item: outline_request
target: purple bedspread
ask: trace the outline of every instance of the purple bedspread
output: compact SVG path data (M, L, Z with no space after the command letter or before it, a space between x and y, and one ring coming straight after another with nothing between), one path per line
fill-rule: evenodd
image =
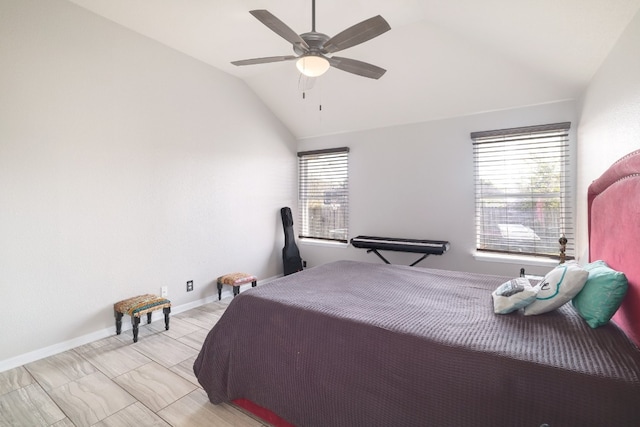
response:
M613 323L594 330L588 327L568 303L557 311L539 316L524 317L520 312L504 315L493 314L491 291L510 278L410 267L341 261L303 271L249 290L236 297L208 335L193 369L213 404L243 397L271 410L297 426L541 426L640 426L640 352Z

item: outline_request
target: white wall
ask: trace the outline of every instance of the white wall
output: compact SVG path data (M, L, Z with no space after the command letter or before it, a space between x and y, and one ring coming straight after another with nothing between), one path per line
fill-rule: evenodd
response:
M165 285L175 306L215 295L215 278L221 274L243 269L265 279L281 274L282 228L278 209L296 202L296 142L290 133L241 81L62 0L1 0L0 5L0 253L0 372L23 355L114 327L112 304L121 299L146 292L157 293ZM195 292L186 294L186 280L194 280Z
M637 13L618 41L613 49L592 80L582 99L580 122L578 132L579 143L578 148L578 159L580 167L578 172L579 236L586 246L587 238L587 207L586 193L591 182L604 172L609 165L630 152L640 148L640 13Z
M349 160L350 190L350 236L367 235L442 240L451 242L451 250L442 256L430 256L418 266L517 276L521 265L476 261L472 256L475 247L474 172L470 132L570 121L575 125L577 119L574 102L561 102L552 104L481 114L438 121L322 137L298 141L300 150L347 146L351 148ZM312 266L338 259L352 259L382 263L374 254L368 254L362 249L313 245L298 242L302 257ZM384 252L393 263L409 264L419 257L414 254ZM548 271L548 267L521 264L532 274L541 274Z

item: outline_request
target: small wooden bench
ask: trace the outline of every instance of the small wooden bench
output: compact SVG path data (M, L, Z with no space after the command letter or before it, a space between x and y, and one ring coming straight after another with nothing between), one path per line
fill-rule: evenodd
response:
M114 304L114 315L116 319L116 334L120 336L122 323L122 318L124 314L130 314L133 328L133 343L137 342L138 338L138 326L140 322L140 317L145 314L147 315L147 324L151 322L152 311L163 309L165 324L165 329L169 331L169 315L171 311L171 301L153 294L145 294L123 300Z
M238 272L228 274L218 277L217 281L217 285L219 300L221 299L221 294L223 285L229 285L233 287L233 293L234 297L240 293L240 285L248 283L251 283L253 287L257 286L257 279L255 276L245 273Z

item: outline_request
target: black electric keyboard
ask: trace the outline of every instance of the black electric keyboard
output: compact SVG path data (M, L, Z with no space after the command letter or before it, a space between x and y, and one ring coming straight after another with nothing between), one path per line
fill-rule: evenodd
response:
M351 239L351 244L357 248L367 249L367 253L372 252L382 259L385 263L390 264L388 260L377 251L384 250L402 252L418 253L425 254L410 266L414 266L425 258L430 255L441 255L448 250L450 245L448 241L395 238L371 236L358 236Z

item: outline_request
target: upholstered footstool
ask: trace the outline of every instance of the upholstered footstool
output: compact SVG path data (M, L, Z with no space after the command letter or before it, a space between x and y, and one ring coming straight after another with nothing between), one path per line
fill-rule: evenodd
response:
M123 300L114 304L114 313L116 320L116 334L120 336L122 323L122 316L125 314L130 315L133 328L133 343L137 342L138 338L138 328L140 321L140 317L145 314L147 315L147 324L151 322L152 311L163 309L165 324L165 329L169 331L169 315L171 311L171 304L170 300L151 294L145 294Z
M257 279L255 276L245 273L238 272L234 273L228 274L218 277L217 281L217 285L219 300L221 299L221 294L223 285L229 285L233 287L233 293L234 297L240 293L240 287L242 284L251 283L254 288L257 284Z

